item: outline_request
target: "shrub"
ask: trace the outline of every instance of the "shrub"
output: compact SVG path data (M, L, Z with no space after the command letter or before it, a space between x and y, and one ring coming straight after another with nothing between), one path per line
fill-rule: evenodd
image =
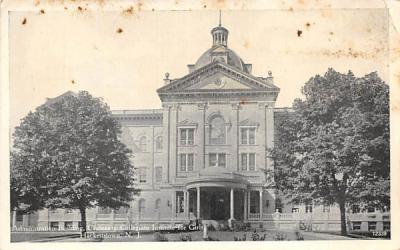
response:
M216 231L215 227L211 224L209 225L207 225L208 232L209 231Z
M157 241L161 241L163 242L168 241L168 238L164 235L159 232L156 232L154 235L154 240Z
M274 236L274 240L278 241L282 241L286 240L287 236L286 234L282 232L279 232Z
M209 236L209 237L204 239L204 241L219 241L219 239L217 238L213 238Z
M191 235L181 235L180 238L181 241L192 241L192 239Z
M303 240L304 240L304 238L302 234L300 233L302 232L296 231L295 232L296 240L300 241Z
M246 241L247 239L247 237L245 233L244 233L241 238L239 237L234 236L234 241Z

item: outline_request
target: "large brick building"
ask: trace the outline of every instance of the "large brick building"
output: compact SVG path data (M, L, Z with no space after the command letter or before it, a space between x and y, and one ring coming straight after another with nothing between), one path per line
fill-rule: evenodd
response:
M266 149L274 146L274 128L282 109L274 107L280 90L275 84L271 71L265 76L253 76L252 65L246 63L232 50L228 47L228 30L221 26L211 30L212 38L211 48L202 54L195 64L188 65L188 74L173 80L166 74L163 85L157 91L163 108L151 110L131 110L113 111L114 116L122 125L122 140L134 153L133 163L137 171L138 186L141 190L140 195L133 201L130 209L113 210L101 208L89 210L87 217L89 227L101 228L137 225L184 223L197 218L210 223L229 223L233 220L255 223L263 223L265 227L293 228L299 221L312 222L314 229L329 230L340 230L339 208L308 205L298 206L288 205L282 202L267 170L273 171L273 162L266 157ZM22 223L62 229L77 227L80 219L78 211L57 209L53 211L43 210L33 215L24 215L27 219L17 215L13 217L13 225L18 226ZM362 230L382 229L390 227L388 214L377 213L370 219L367 214L356 214L349 218L350 226Z

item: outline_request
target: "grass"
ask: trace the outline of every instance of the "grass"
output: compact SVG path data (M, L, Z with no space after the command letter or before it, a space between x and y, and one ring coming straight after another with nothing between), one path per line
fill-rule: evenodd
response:
M203 231L192 231L190 232L180 232L176 233L170 232L171 233L166 232L161 234L153 232L141 233L139 239L136 231L130 235L122 232L97 232L94 234L89 234L87 238L80 238L79 233L63 232L11 232L11 242L55 242L53 241L66 242L76 241L79 242L145 242L158 241L163 238L167 239L169 241L181 241L184 239L194 241L203 241ZM253 241L252 236L256 236L251 232L212 231L208 231L208 235L212 240L225 241L234 241L235 237L243 239L246 234L246 241ZM272 241L280 239L281 240L288 240L292 241L297 239L295 232L286 232L275 230L266 230L263 232L258 232L258 237L265 237L264 241ZM304 240L321 240L321 237L317 237L312 234L303 234Z

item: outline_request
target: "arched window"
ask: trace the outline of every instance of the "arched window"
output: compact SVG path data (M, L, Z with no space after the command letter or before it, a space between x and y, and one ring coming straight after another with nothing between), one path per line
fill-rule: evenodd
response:
M142 136L141 138L140 136L140 143L139 141L140 146L140 150L143 152L146 152L147 151L147 147L146 136Z
M142 217L144 216L146 207L145 206L145 201L144 199L140 199L139 202L139 214L140 218L144 218Z
M210 122L210 144L225 144L226 142L226 130L225 123L224 119L220 116L216 116L212 118Z
M162 200L158 199L155 201L155 208L156 210L160 209L161 201Z
M156 151L161 151L163 148L163 140L162 136L158 136L156 139Z

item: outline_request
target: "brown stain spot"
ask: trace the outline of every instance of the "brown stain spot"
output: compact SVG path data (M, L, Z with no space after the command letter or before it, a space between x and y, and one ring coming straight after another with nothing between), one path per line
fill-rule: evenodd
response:
M207 5L205 4L204 3L203 8L207 8Z
M153 7L152 9L153 13L155 10Z
M305 25L305 26L307 29L310 28L311 25L308 21Z
M27 19L24 17L22 21L22 25L25 25L27 23Z
M369 33L373 32L372 31L371 28L368 27L366 31Z
M332 31L328 34L333 35L334 35L334 31L333 33Z
M239 102L240 105L242 105L246 104L247 100L246 98L241 98Z
M40 11L40 14L45 14L45 12L42 8Z
M75 84L76 83L75 80L71 80L71 84Z
M122 13L125 15L129 16L134 14L135 10L134 12L134 8L135 7L131 6L126 9L124 9Z
M302 30L297 30L297 36L300 37L301 37L301 36L303 32Z
M68 10L68 7L66 6L64 6L64 10Z
M123 31L123 29L122 28L118 28L117 31L117 33L122 33Z
M35 0L34 2L34 6L36 6L40 5L40 0Z
M291 12L295 11L294 10L293 7L290 6L288 10Z
M83 8L80 6L77 7L77 8L79 12L83 12Z

